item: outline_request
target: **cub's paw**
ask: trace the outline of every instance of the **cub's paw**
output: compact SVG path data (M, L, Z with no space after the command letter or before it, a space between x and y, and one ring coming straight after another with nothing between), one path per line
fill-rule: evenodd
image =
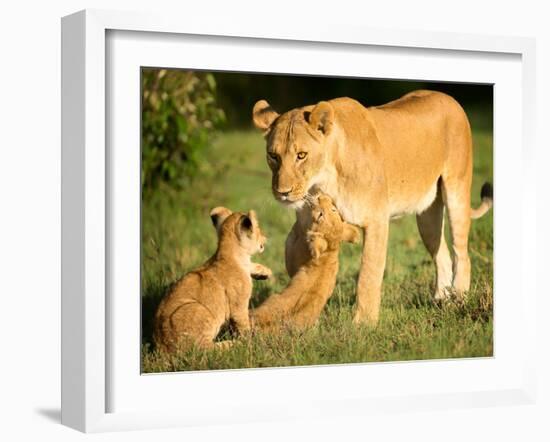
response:
M328 244L323 235L318 232L312 231L307 231L307 242L308 246L311 256L314 260L319 258L327 248Z
M272 273L271 269L267 267L260 264L254 263L253 264L252 270L251 272L251 276L253 279L260 280L265 280L271 278L273 274Z

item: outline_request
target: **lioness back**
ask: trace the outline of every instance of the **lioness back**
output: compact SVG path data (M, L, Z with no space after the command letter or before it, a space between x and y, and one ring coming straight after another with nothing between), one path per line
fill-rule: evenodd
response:
M436 196L438 179L443 175L444 170L452 169L457 174L467 175L472 166L472 150L471 131L467 117L460 104L451 97L440 92L420 90L412 92L385 105L368 108L380 142L386 170L386 176L391 215L396 216L407 213L420 213L430 206Z
M458 102L446 94L434 91L418 90L381 106L365 107L355 100L345 97L328 101L334 109L334 126L340 130L340 138L345 139L346 151L341 160L349 163L346 170L359 169L369 167L367 163L363 164L357 158L371 158L375 153L364 150L373 145L368 141L375 131L380 147L379 156L383 159L390 213L392 217L399 216L406 213L421 213L434 201L437 190L437 182L444 170L451 168L455 174L467 174L471 168L472 154L471 131L467 116Z

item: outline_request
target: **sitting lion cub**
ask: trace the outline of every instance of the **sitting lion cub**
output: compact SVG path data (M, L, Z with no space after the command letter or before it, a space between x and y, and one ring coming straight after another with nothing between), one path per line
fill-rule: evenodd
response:
M262 329L270 329L277 328L283 325L295 328L303 328L314 325L326 303L334 291L339 264L338 258L341 240L356 243L360 240L360 230L356 227L343 221L332 202L331 198L325 195L319 195L311 209L311 220L307 235L310 257L299 269L283 292L269 297L266 301L257 308L251 311L251 321L254 327Z
M248 307L252 289L251 275L257 279L265 279L271 275L271 271L266 267L251 262L251 255L263 251L266 238L261 231L254 210L247 214L239 212L232 213L229 209L218 207L211 211L210 215L218 234L218 246L214 255L202 266L186 275L175 284L160 304L156 313L154 328L154 340L157 348L166 351L189 348L192 344L204 348L212 347L222 325L232 319L238 332L243 333L250 329Z

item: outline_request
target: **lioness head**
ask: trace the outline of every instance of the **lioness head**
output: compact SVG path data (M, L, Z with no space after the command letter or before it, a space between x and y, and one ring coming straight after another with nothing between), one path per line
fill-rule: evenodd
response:
M334 249L338 247L341 241L356 243L360 241L361 233L359 228L344 221L342 219L337 209L329 196L321 194L315 198L311 208L311 224L307 233L308 243L311 254L313 258L317 258L327 249Z
M217 231L219 242L227 240L231 241L235 241L250 255L263 252L265 247L266 237L260 229L257 217L255 211L251 209L248 213L234 212L224 207L217 207L211 210L210 215L213 224Z
M281 115L272 109L268 102L260 99L253 108L253 121L256 127L264 132L267 146L267 162L272 171L272 191L276 199L286 205L300 207L303 203L307 193L315 183L321 173L326 162L327 150L324 145L333 128L334 111L330 103L321 100L317 105L294 109Z

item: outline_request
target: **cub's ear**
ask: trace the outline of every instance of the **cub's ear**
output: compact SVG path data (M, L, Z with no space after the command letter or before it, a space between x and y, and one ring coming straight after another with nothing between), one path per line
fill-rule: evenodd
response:
M253 225L257 225L258 223L257 215L255 211L256 210L249 210L248 215L248 216L251 220L253 224Z
M329 205L333 203L331 197L323 193L320 193L318 197L318 201L320 205Z
M314 107L309 116L309 123L312 128L321 132L325 135L328 135L330 132L333 124L334 116L334 110L330 103L326 101L321 101Z
M228 209L224 207L218 206L220 207L213 208L210 212L210 217L214 226L218 232L226 218L232 214L231 210Z
M354 243L356 244L360 242L361 238L361 231L358 227L351 224L345 223L344 222L344 227L342 240L347 242Z
M241 233L245 233L245 234L249 235L252 233L253 229L253 222L250 216L248 215L243 215L240 220L239 226Z
M270 105L266 100L260 100L253 106L252 116L253 122L256 128L265 131L271 126L274 121L279 115Z

